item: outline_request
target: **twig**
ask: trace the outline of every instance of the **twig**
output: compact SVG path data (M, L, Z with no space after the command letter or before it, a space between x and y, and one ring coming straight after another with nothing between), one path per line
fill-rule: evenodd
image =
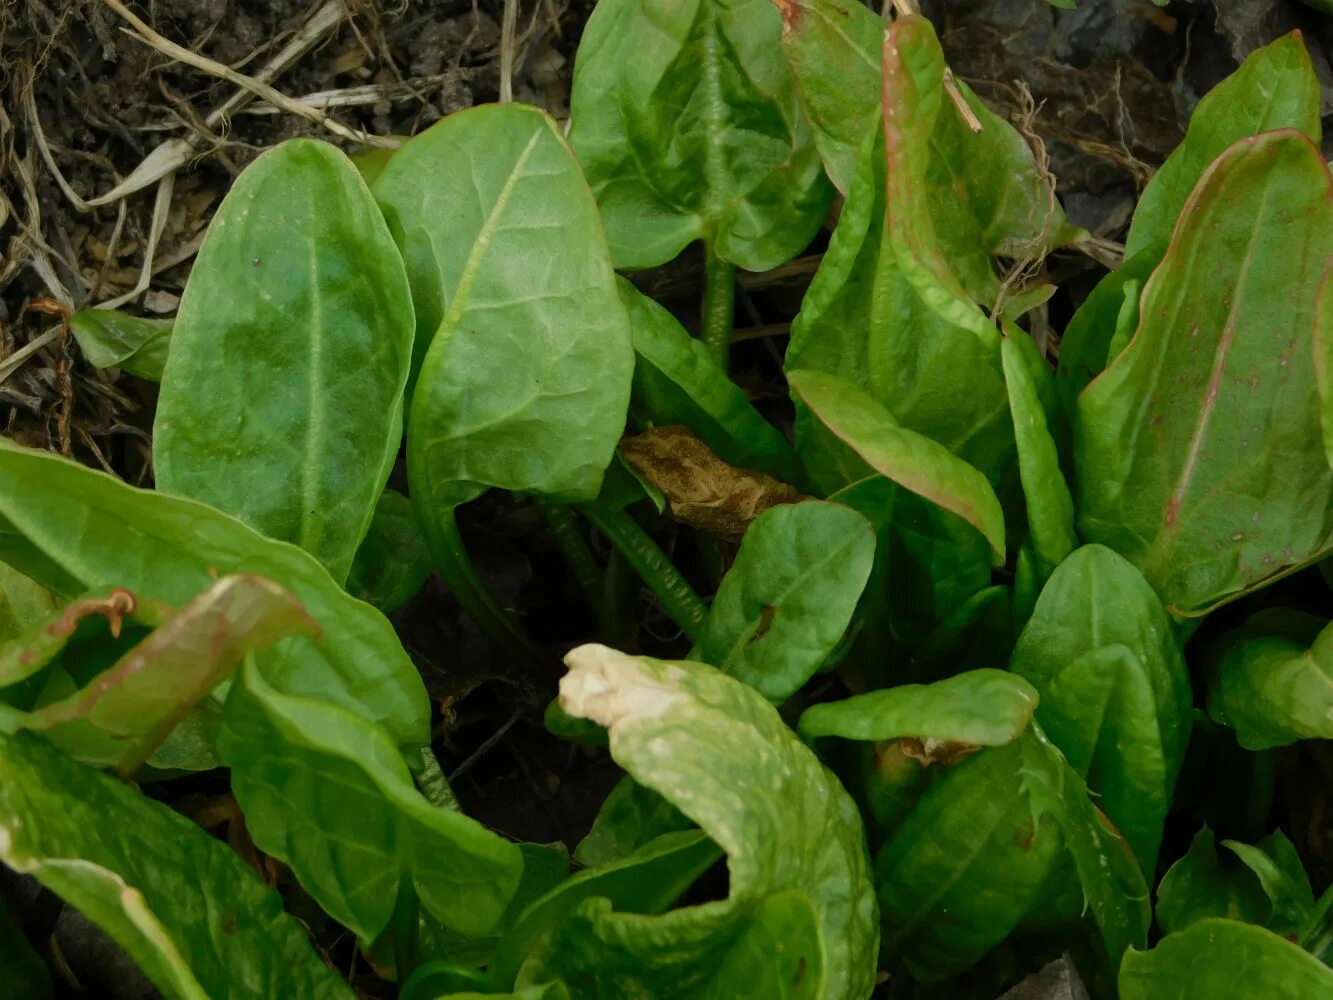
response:
M157 32L118 0L101 0L104 4L128 22L135 30L129 34L163 54L208 74L228 81L299 117L312 122L345 139L386 148L397 148L397 143L344 125L314 109L301 105L262 81L238 72L225 65L209 59L179 45Z
M964 122L973 133L979 133L982 129L982 123L968 104L960 90L954 77L952 70L946 67L944 71L943 80L944 88Z
M131 300L149 288L154 271L154 259L160 239L168 221L175 175L173 171L160 179L139 279L133 289L114 298L98 304L98 308L113 309Z
M0 383L4 382L32 356L58 338L62 330L57 326L46 331L0 362Z

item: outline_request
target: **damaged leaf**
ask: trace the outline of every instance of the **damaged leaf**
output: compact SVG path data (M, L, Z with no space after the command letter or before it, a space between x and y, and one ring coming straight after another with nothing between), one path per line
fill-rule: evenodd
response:
M670 515L682 523L725 538L740 538L755 519L776 505L797 503L806 498L795 488L761 473L730 466L683 426L655 427L639 435L621 440L619 452L650 484L664 495Z

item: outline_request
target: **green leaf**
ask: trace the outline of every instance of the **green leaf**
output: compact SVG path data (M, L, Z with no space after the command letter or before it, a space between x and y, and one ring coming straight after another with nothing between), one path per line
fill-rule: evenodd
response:
M1118 984L1121 1000L1184 1000L1205 996L1213 1000L1250 1000L1259 988L1266 1000L1306 1000L1333 995L1333 972L1299 947L1262 928L1226 919L1209 918L1190 925L1186 930L1168 935L1153 949L1146 952L1130 951L1121 965Z
M115 310L90 308L72 313L68 318L68 326L84 355L93 366L99 368L116 367L151 382L161 382L175 320L135 316Z
M798 731L806 739L834 736L852 740L879 741L907 737L916 738L926 745L961 744L971 748L1002 746L1018 738L1027 728L1038 702L1038 695L1025 680L1003 670L982 669L968 672L927 685L906 684L811 706L800 717Z
M1329 464L1333 467L1333 282L1326 273L1321 283L1317 300L1314 337L1316 382L1321 401L1321 423L1326 454Z
M210 225L178 311L154 425L154 466L160 490L201 500L248 523L267 536L299 545L324 564L339 584L345 580L402 436L400 406L411 354L413 315L406 275L385 223L360 175L343 154L327 142L288 140L260 157L235 181Z
M662 835L688 829L693 825L681 812L658 793L642 786L629 777L621 779L604 801L589 832L576 847L572 857L586 867L598 867L624 859L652 840Z
M346 588L348 592L372 605L388 616L415 598L430 575L431 565L425 542L415 520L410 500L396 491L387 488L378 501L367 533L358 549L348 576Z
M693 883L722 857L719 847L700 830L685 830L658 835L621 858L614 858L580 871L527 907L500 940L491 969L493 978L499 983L512 983L523 967L542 957L537 952L547 949L569 916L588 900L607 901L618 910L635 915L657 915L667 910Z
M1002 359L1017 444L1019 468L1026 504L1031 543L1036 562L1037 584L1044 583L1055 569L1079 544L1074 528L1073 501L1061 470L1055 442L1050 433L1037 388L1020 354L1019 338L1030 341L1024 331L1010 329L1001 344Z
M1295 937L1304 928L1315 904L1312 888L1307 874L1294 846L1279 829L1256 845L1249 845L1232 840L1223 841L1223 845L1231 851L1254 873L1271 904L1271 913L1265 924L1270 930L1288 937Z
M1021 780L1021 741L1034 738L1028 733L1016 741L977 752L939 775L883 846L876 859L876 879L888 956L902 962L914 978L931 983L962 972L1003 941L1041 900L1064 845L1060 830L1051 819L1038 820Z
M0 983L4 984L8 1000L49 1000L52 996L52 987L50 975L45 963L26 938L22 928L6 903L0 899Z
M1163 256L1192 191L1211 164L1239 139L1285 127L1299 130L1317 145L1321 139L1321 90L1300 31L1294 31L1251 53L1237 70L1204 96L1192 113L1185 139L1155 174L1141 195L1126 240L1126 260L1148 250L1157 260Z
M617 285L630 320L636 359L633 394L634 402L658 426L685 425L725 462L741 468L754 469L786 481L794 477L794 464L791 450L782 434L759 414L742 389L723 372L702 341L690 336L670 312L642 293L622 277Z
M4 562L0 562L0 645L24 634L34 625L46 618L56 609L57 603L51 592L34 580Z
M587 187L553 120L534 108L496 104L452 115L401 148L380 177L375 192L404 251L421 321L434 336L424 359L409 419L408 465L414 506L435 517L493 486L570 501L595 499L624 425L633 367L630 331Z
M1152 872L1164 822L1189 739L1192 701L1188 674L1170 621L1155 594L1134 567L1105 547L1090 545L1078 549L1058 567L1042 591L1015 648L1009 669L1029 680L1041 697L1036 716L1044 731L1099 798L1099 804L1124 835L1146 871Z
M636 993L667 997L733 997L741 994L736 976L753 961L744 953L755 948L822 956L822 983L786 986L795 995L837 999L867 996L875 977L878 930L860 815L840 784L787 728L774 708L752 689L703 664L634 658L600 646L583 646L568 655L569 672L561 683L561 702L571 714L590 718L609 728L612 757L641 784L660 793L703 829L727 854L730 891L725 901L679 909L651 920L613 911L609 903L585 902L541 956L529 981L562 978L574 991ZM775 896L800 897L809 912L791 902L776 903ZM737 796L737 788L750 788L752 794Z
M286 693L327 699L384 726L398 745L417 747L428 742L429 705L422 680L387 620L369 606L346 595L314 559L294 546L264 538L242 523L196 501L133 488L113 478L48 453L29 450L0 439L0 558L52 589L72 598L87 588L114 583L180 606L211 585L215 576L248 573L270 578L288 590L323 628L323 643L295 636L256 657L270 682Z
M769 0L685 0L609 0L598 5L586 24L576 58L571 99L571 141L597 198L616 267L651 268L674 258L691 240L706 239L717 257L750 270L769 270L804 250L823 221L833 193L804 120L780 46L781 18Z
M1212 830L1205 825L1194 837L1188 852L1168 869L1157 889L1156 921L1164 934L1172 934L1206 918L1225 918L1263 925L1271 911L1271 906L1256 875L1250 868L1237 863L1225 868L1219 859Z
M399 753L384 731L344 708L315 698L287 696L270 687L252 666L245 667L231 688L218 741L218 755L230 769L233 788L246 813L247 827L258 848L290 865L304 887L332 917L369 942L387 927L401 885L411 886L425 912L451 930L476 937L494 929L518 886L523 864L519 849L457 811L437 808L418 793Z
M846 506L813 501L772 507L757 518L746 531L737 558L719 586L708 613L700 640L691 652L691 659L708 663L755 688L772 701L781 703L793 694L815 674L845 636L870 572L876 540L868 520Z
M1061 338L1056 378L1061 411L1071 420L1076 412L1076 399L1093 379L1100 375L1114 358L1110 351L1111 344L1126 325L1132 333L1138 321L1138 302L1142 281L1151 275L1161 256L1148 251L1126 260L1120 267L1103 277L1084 300L1068 323Z
M107 931L167 995L214 1000L260 996L352 999L352 992L315 952L298 922L284 913L279 895L264 886L235 852L165 806L141 796L132 786L86 769L30 734L0 737L0 859L20 872L31 874Z
M1316 619L1320 630L1313 640L1270 626L1258 615L1249 624L1223 637L1218 658L1209 678L1208 711L1214 720L1235 729L1237 741L1246 749L1258 750L1287 745L1302 739L1333 739L1333 624Z
M293 635L319 638L319 629L289 592L260 576L226 576L191 601L87 685L68 696L26 714L19 727L45 733L49 740L86 764L117 765L121 775L132 775L184 717L237 667L245 656Z
M1299 134L1286 129L1239 141L1210 168L1192 195L1170 250L1141 293L1139 330L1124 351L1079 397L1075 435L1080 535L1114 548L1139 567L1173 613L1196 616L1315 558L1333 543L1333 478L1320 435L1311 338L1322 262L1333 253L1333 207L1328 169L1318 150Z
M886 410L849 380L813 371L789 371L789 382L804 404L842 441L850 447L877 472L968 522L988 540L996 566L1004 562L1005 538L1003 511L985 476L934 441L900 426Z

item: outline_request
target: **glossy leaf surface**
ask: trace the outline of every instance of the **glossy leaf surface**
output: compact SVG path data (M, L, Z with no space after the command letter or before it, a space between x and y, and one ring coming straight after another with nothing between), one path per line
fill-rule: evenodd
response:
M1199 614L1315 557L1333 544L1333 476L1321 440L1312 348L1315 301L1326 263L1333 258L1333 197L1327 165L1306 138L1289 130L1239 141L1214 163L1192 194L1170 250L1141 293L1139 328L1128 346L1079 398L1075 435L1080 533L1086 539L1111 546L1139 567L1173 613Z
M785 701L810 679L844 637L869 574L875 547L874 533L865 517L842 505L810 501L769 508L746 530L738 556L717 590L691 658L711 665L757 689L773 702Z
M1227 636L1210 679L1208 710L1213 719L1235 729L1238 742L1247 749L1258 750L1290 744L1302 739L1333 739L1333 624L1312 618L1309 626L1317 631L1312 640L1302 634L1256 616L1247 626Z
M1333 971L1298 946L1265 929L1227 919L1211 918L1197 922L1184 931L1166 936L1152 951L1127 953L1121 967L1118 982L1121 1000L1178 1000L1206 996L1214 1000L1251 1000L1257 984L1262 984L1263 996L1272 1000L1302 1000L1333 995Z
M984 475L934 441L900 426L888 412L850 381L814 371L788 372L788 380L803 403L838 437L878 473L971 523L989 542L995 563L1003 563L1005 548L1004 519L1000 504Z
M736 935L763 938L765 948L783 947L793 954L822 953L822 983L808 982L792 995L846 998L865 996L873 983L878 930L859 813L839 783L793 735L770 704L749 687L701 664L664 662L621 654L601 646L584 646L569 654L570 671L561 684L561 702L571 714L592 719L608 727L612 755L638 782L659 792L701 827L727 854L730 890L726 901L679 909L648 921L590 904L548 950L544 966L576 989L594 989L602 981L664 997L735 996ZM780 921L771 909L777 896L795 896L806 903L811 920L784 904ZM728 789L750 786L756 794L737 796ZM756 925L754 910L774 916Z
M260 157L239 176L214 217L194 267L175 322L154 427L154 465L160 490L199 499L248 523L267 536L299 545L318 559L341 584L368 525L402 435L399 405L407 378L414 326L411 296L402 263L382 217L356 169L333 145L311 140L289 140Z
M1271 908L1257 877L1250 869L1233 859L1228 867L1219 857L1213 831L1205 826L1194 837L1188 852L1168 869L1157 889L1156 921L1163 934L1174 933L1206 918L1225 918L1263 925Z
M403 252L418 312L418 349L425 352L409 415L408 462L413 501L421 511L453 508L493 486L568 500L595 499L625 421L633 364L629 323L621 305L592 197L553 120L534 108L511 104L479 107L446 118L399 149L375 184L375 193Z
M720 258L750 270L765 271L795 256L807 245L825 216L832 193L800 106L780 47L781 19L770 0L610 0L597 6L587 23L575 64L571 103L571 141L598 200L615 264L624 268L653 267L672 259L692 240L706 239Z
M1060 565L1042 591L1015 648L1009 669L1029 680L1041 697L1036 716L1048 736L1099 797L1099 804L1128 840L1146 870L1151 871L1189 736L1192 704L1188 674L1170 622L1156 595L1133 566L1103 546L1083 546Z
M0 558L69 598L88 588L112 582L181 606L214 583L212 574L252 573L276 581L295 597L325 632L322 644L300 637L289 638L258 657L258 665L281 691L329 700L383 725L398 745L419 746L428 741L428 704L421 678L386 619L371 607L345 594L315 559L291 545L267 539L240 522L196 501L135 489L108 476L53 456L0 441Z
M258 671L248 666L232 686L218 740L219 757L231 770L233 788L247 815L247 826L257 846L287 864L325 910L368 942L388 925L401 884L411 884L423 909L447 928L469 935L481 935L495 927L517 887L522 870L520 849L459 812L432 806L416 789L399 752L384 732L359 716L327 701L281 694L264 682Z
M686 817L658 793L642 786L628 776L620 780L605 799L589 832L578 845L573 854L576 861L588 867L596 867L626 858L656 837L689 829L692 825Z
M0 857L12 868L33 875L107 931L167 995L222 1000L269 996L351 999L353 993L313 949L301 924L283 912L281 897L261 883L237 853L167 807L142 796L131 786L84 768L33 735L0 736Z
M93 308L80 310L68 316L68 326L85 357L97 368L116 367L151 382L161 382L175 320L135 316L115 310Z

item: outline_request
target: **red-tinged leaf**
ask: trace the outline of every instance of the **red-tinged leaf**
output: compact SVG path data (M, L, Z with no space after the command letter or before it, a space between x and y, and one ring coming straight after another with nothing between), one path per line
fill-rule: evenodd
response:
M988 540L995 564L1002 564L1005 556L1005 533L1003 512L996 495L983 474L936 442L899 425L884 407L849 380L813 371L788 372L789 382L804 404L834 434L880 474L967 521Z
M1317 305L1314 341L1316 378L1321 401L1321 421L1325 451L1329 465L1333 468L1333 271L1327 269L1321 281Z
M118 762L122 773L132 773L187 713L234 670L247 654L295 634L318 638L320 630L296 599L275 583L254 575L235 575L220 580L189 603L85 687L26 716L21 727L46 732L51 739L81 758L106 763Z
M1327 165L1309 139L1291 129L1239 140L1208 169L1185 206L1170 248L1142 292L1138 330L1126 348L1078 399L1075 441L1081 535L1116 549L1137 565L1173 612L1192 617L1305 564L1333 547L1333 474L1325 454L1313 351L1319 286L1333 255L1333 190Z

